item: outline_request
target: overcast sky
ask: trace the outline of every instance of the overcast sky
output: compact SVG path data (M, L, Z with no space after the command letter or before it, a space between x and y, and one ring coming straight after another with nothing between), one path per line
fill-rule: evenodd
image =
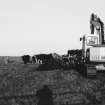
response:
M0 56L7 55L15 55L19 56L25 54L29 54L31 55L41 53L51 53L55 52L59 54L66 54L68 49L77 49L81 48L81 43L79 39L82 35L90 33L90 17L91 13L94 13L98 15L105 24L105 0L0 0Z

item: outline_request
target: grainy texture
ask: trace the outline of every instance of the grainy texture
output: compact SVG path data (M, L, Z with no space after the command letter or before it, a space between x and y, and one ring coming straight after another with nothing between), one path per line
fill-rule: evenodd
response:
M14 64L3 65L2 63L0 66L0 98L9 96L8 97L7 99L0 99L0 105L4 102L6 102L7 105L13 101L13 96L15 96L15 101L18 103L22 102L25 103L34 103L36 102L35 97L36 91L41 88L44 84L47 84L52 91L53 93L54 103L55 105L72 104L84 103L87 104L93 104L104 103L104 101L105 95L104 97L105 91L105 79L104 75L100 76L101 74L95 79L87 79L82 77L77 71L73 70L60 70L42 71L38 71L36 70L38 66L39 65L32 64L28 64L26 65L18 63ZM21 97L16 97L18 96L23 96ZM11 97L12 97L12 98L8 98Z

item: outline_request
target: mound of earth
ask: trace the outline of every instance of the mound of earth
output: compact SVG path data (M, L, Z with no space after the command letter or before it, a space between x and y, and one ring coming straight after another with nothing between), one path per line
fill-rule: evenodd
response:
M105 77L103 76L99 76L98 78L94 79L87 79L82 77L77 71L73 70L64 70L60 69L47 71L36 71L35 65L9 65L8 68L8 70L2 71L4 70L0 70L0 100L3 97L19 96L24 95L35 95L37 90L41 88L45 84L47 84L52 91L53 93L54 102L55 104L53 105L59 105L68 103L69 104L77 104L79 103L94 104L94 105L98 103L100 104L104 103L105 93ZM0 101L1 103L1 100Z

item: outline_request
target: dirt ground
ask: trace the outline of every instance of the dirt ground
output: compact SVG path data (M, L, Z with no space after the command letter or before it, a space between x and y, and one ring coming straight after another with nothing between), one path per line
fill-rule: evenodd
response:
M99 73L95 79L88 79L81 76L77 71L73 69L67 70L58 70L42 71L38 71L36 70L38 66L39 65L33 64L29 64L25 65L20 63L12 63L14 64L9 64L5 65L1 64L0 67L0 105L4 105L2 104L8 105L12 105L12 104L14 101L13 100L20 105L23 105L20 103L24 103L24 105L33 105L36 103L35 99L36 99L35 95L37 90L41 88L45 84L47 84L50 89L51 89L53 93L53 97L54 105L68 105L81 104L101 105L105 104L105 100L104 102L105 96L105 74L103 73Z

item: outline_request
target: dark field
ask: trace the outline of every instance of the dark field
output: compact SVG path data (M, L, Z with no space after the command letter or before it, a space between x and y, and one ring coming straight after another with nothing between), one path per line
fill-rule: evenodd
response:
M17 103L20 105L35 105L36 101L36 96L35 98L36 91L42 87L43 87L44 84L47 84L52 91L53 93L53 97L54 105L98 105L102 105L105 103L104 98L105 100L105 75L103 74L99 74L96 79L87 79L81 76L77 71L72 69L70 70L65 70L61 69L59 70L41 71L37 71L38 65L36 64L26 64L25 66L19 57L11 57L10 62L8 65L3 64L3 57L1 57L0 60L1 64L0 62L0 105L12 105Z

